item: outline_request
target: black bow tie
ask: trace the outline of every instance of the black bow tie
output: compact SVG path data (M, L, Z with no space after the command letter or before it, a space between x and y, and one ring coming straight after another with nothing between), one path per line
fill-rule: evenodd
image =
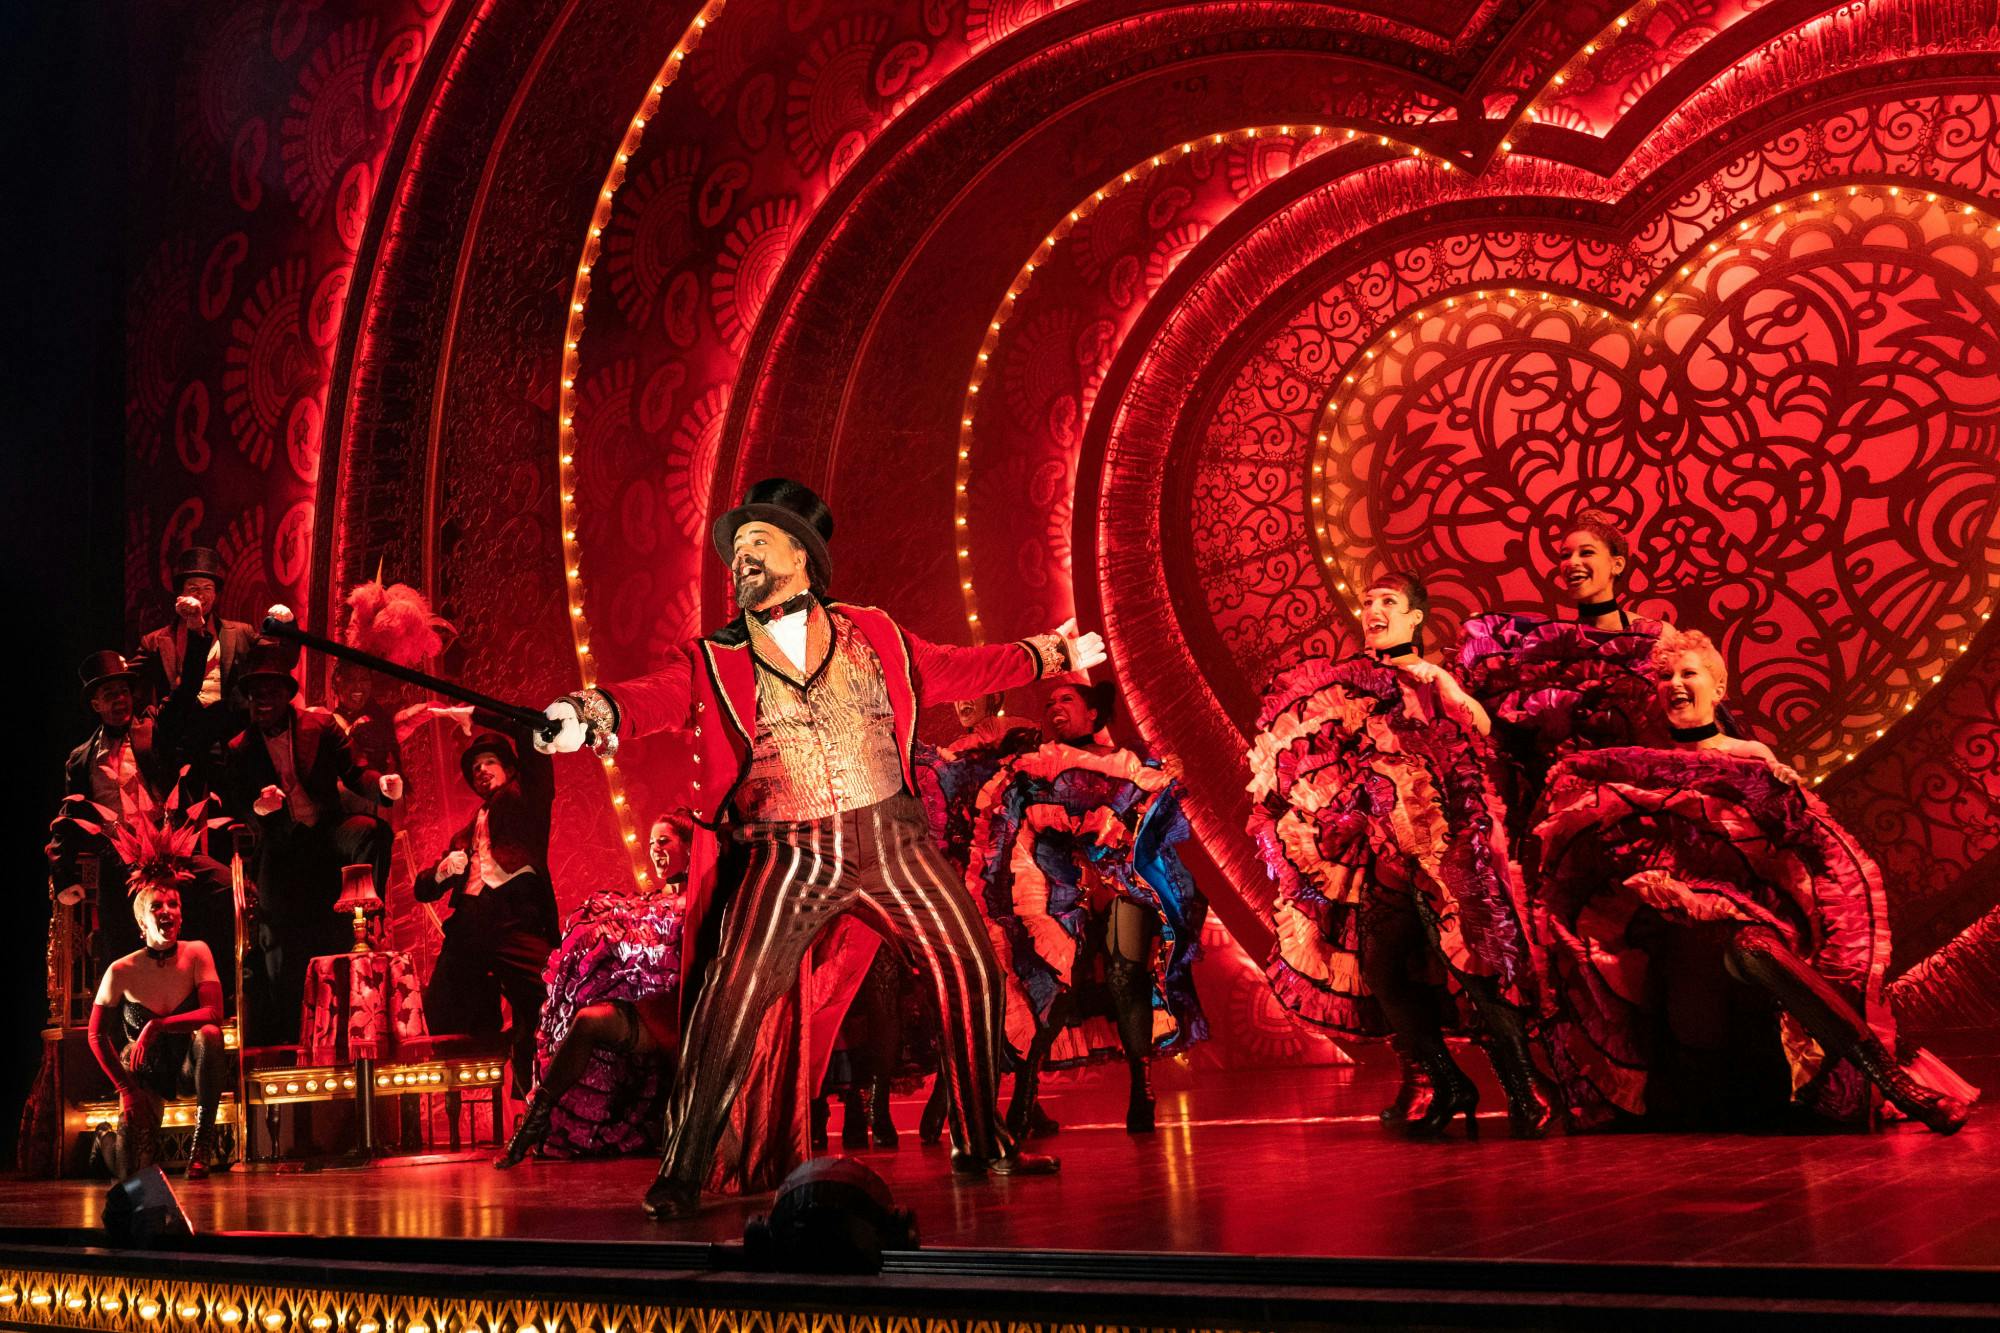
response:
M784 616L805 611L809 608L813 600L811 592L807 591L799 594L778 605L769 608L755 609L750 613L760 618L766 623L771 623Z

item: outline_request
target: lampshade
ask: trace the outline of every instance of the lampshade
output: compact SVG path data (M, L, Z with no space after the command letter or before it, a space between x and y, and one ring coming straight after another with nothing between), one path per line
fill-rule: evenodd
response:
M342 893L333 908L338 912L359 911L372 912L381 910L383 904L376 890L373 866L366 864L356 864L342 867Z

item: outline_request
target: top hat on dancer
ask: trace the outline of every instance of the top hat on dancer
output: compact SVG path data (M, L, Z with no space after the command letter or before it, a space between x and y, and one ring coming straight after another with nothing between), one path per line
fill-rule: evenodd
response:
M250 721L254 729L270 735L288 723L299 684L293 672L299 655L290 645L274 639L258 637L244 655L242 671L238 679L248 701Z
M519 770L519 757L514 742L505 734L495 731L485 731L477 734L460 758L462 776L471 789L483 799L492 794L498 785L504 785L504 778L497 785L490 778L482 779L476 763L481 757L490 755L504 768L509 777Z
M190 545L175 558L172 576L172 584L176 594L180 593L189 579L199 577L211 580L219 591L224 582L223 564L216 549Z
M79 675L82 680L82 700L87 707L101 686L118 681L135 686L138 679L138 673L131 669L125 658L117 652L107 650L89 654L79 667Z
M784 531L800 543L807 555L809 578L813 591L823 593L831 578L831 560L828 548L834 529L832 512L818 495L802 483L783 478L769 478L751 485L740 504L720 517L713 526L712 535L717 552L726 563L733 563L735 535L740 528L754 522L766 522Z

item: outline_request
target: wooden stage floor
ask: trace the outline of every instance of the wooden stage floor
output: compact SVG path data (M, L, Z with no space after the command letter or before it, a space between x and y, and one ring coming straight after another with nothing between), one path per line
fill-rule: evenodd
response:
M897 1102L902 1150L857 1152L917 1214L924 1247L1365 1258L2000 1268L2000 1113L1990 1106L1954 1139L1902 1125L1875 1136L1607 1135L1513 1142L1495 1112L1479 1142L1410 1143L1385 1134L1372 1115L1391 1090L1386 1069L1372 1061L1359 1068L1220 1076L1162 1099L1160 1132L1146 1140L1122 1132L1120 1079L1095 1076L1057 1090L1048 1104L1067 1127L1047 1145L1064 1158L1059 1178L961 1183L950 1177L944 1149L916 1145L916 1102ZM195 1229L358 1236L735 1241L749 1215L769 1209L770 1195L714 1202L690 1223L652 1224L637 1207L653 1168L649 1161L534 1162L503 1175L480 1158L298 1174L233 1173L176 1189ZM0 1227L97 1227L103 1181L0 1181ZM1953 1058L1963 1073L1990 1088L2000 1084L2000 1059Z

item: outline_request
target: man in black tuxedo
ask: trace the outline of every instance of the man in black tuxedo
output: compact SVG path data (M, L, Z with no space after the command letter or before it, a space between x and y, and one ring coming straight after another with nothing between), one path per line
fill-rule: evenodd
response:
M186 764L191 771L183 782L183 794L196 799L218 786L222 747L248 723L241 678L247 655L257 636L250 625L221 617L216 605L224 582L221 561L213 548L189 547L176 560L174 574L176 597L174 621L143 636L132 664L142 695L159 704L187 689L185 721L176 732L176 769Z
M117 652L103 651L91 654L80 667L84 701L98 719L98 727L66 758L63 801L48 844L53 892L58 901L70 905L92 897L95 925L92 961L97 971L139 947L139 930L124 897L126 870L110 841L118 824L152 813L166 803L179 775L177 727L185 727L193 690L180 690L157 707L141 708L136 693L140 674ZM199 910L200 938L226 950L229 937L225 920L219 944L214 938L217 914L208 894L191 890L189 898ZM220 868L204 857L196 863L197 876L211 889ZM96 857L95 883L87 883L87 857Z
M258 941L268 993L251 1013L252 1043L262 1045L296 1041L307 966L312 956L348 952L352 942L350 923L332 909L340 891L342 866L372 865L379 894L386 879L390 842L388 825L377 816L343 812L340 789L392 803L403 795L401 775L379 773L357 762L342 729L328 713L297 711L292 701L298 687L290 669L296 654L281 644L259 639L245 655L239 678L247 696L250 726L228 743L223 772L229 812L258 830Z
M524 1097L531 1078L537 1028L545 992L542 970L558 939L557 907L548 868L554 789L553 760L533 747L524 730L472 709L438 709L469 726L475 720L488 729L476 736L460 759L463 776L483 804L470 822L455 834L438 864L418 875L413 890L418 901L433 901L449 893L451 910L441 951L425 996L425 1010L432 1032L465 1032L490 1037L500 1032L500 998L504 996L511 1014L513 1088Z

